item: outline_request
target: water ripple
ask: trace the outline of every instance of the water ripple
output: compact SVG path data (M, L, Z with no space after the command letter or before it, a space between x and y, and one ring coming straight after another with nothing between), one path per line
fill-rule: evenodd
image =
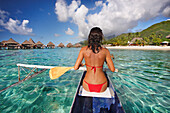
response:
M114 61L115 67L119 69L118 73L107 72L110 77L121 102L124 108L127 113L146 113L161 112L168 113L170 110L169 104L170 100L170 83L169 85L170 77L170 59L169 55L170 51L149 51L127 50L110 50L111 54L114 54L115 58ZM0 94L0 111L3 112L54 112L63 112L68 113L70 109L80 78L82 74L82 71L69 71L59 78L54 80L50 80L48 71L47 71L33 78L7 90L1 93ZM16 65L18 63L33 64L40 65L63 66L73 66L77 58L80 48L59 48L55 49L14 50L11 51L5 50L0 51L0 70L1 74L0 79L0 90L18 81L18 69ZM28 74L21 70L21 80ZM104 67L108 67L105 64Z

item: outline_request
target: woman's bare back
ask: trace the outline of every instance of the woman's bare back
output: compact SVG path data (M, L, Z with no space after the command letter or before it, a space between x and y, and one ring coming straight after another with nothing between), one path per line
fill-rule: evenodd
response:
M92 52L89 48L85 47L84 48L84 57L87 69L87 71L86 75L84 79L86 81L90 84L101 84L107 81L103 71L103 65L106 58L106 53L104 48L101 48L99 53L96 54ZM96 68L96 72L94 72L94 68L93 70L91 66L99 67L101 68Z

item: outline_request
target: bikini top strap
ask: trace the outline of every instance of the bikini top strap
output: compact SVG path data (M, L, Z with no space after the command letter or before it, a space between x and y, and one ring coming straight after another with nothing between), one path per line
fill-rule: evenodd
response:
M86 66L91 67L91 70L95 69L94 70L94 75L96 72L96 68L102 68L103 66L104 65L100 66L91 66L86 64Z

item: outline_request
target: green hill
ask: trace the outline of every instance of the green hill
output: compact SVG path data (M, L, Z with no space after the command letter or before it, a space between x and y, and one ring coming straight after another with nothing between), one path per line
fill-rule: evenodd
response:
M166 36L169 35L170 35L170 21L164 21L153 25L146 29L140 32L132 33L125 33L111 39L103 42L105 43L103 44L109 43L115 45L128 45L128 43L127 42L132 40L134 38L139 37L143 39L144 40L136 40L134 43L138 45L144 44L151 45L161 45L159 44L163 41L169 41L170 43L170 39L166 39Z
M170 34L170 21L164 21L153 25L146 29L141 32L141 37L147 37L154 33L157 35L162 34L162 37L165 37Z

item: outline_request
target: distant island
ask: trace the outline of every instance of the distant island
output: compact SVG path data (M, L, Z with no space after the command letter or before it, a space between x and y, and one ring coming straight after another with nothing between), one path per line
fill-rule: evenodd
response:
M169 46L170 44L170 20L167 20L153 25L146 29L140 32L132 33L124 33L120 35L115 37L116 36L112 35L114 37L112 38L111 39L109 35L109 38L105 37L103 41L103 45L118 46L144 46L148 45L157 46L163 45L161 46ZM85 46L88 43L86 39L85 41L82 41L79 43Z

